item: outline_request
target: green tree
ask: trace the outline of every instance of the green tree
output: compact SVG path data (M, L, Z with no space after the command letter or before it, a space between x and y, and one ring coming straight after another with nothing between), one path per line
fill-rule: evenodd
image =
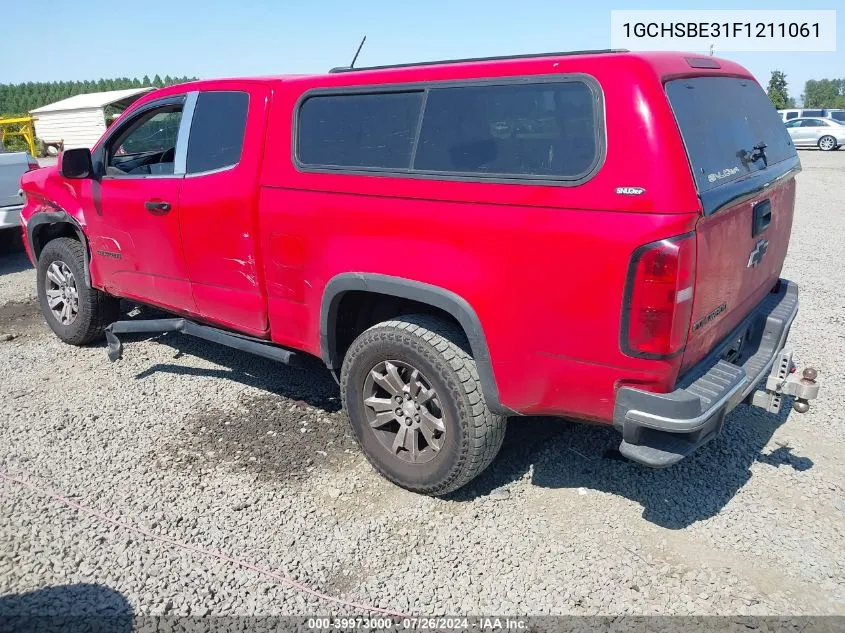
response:
M770 80L768 84L767 93L776 109L780 110L788 107L789 103L789 97L786 76L781 70L772 71Z
M78 81L36 82L30 82L15 84L0 84L0 117L22 115L33 109L80 94L105 90L113 90L154 85L146 75L143 80L126 78L120 78ZM173 83L192 80L186 77L181 80L167 77ZM160 86L164 83L159 76L155 76Z
M803 103L804 107L813 108L832 108L837 107L836 103L841 103L842 91L844 81L840 79L822 79L820 80L808 80L805 85Z

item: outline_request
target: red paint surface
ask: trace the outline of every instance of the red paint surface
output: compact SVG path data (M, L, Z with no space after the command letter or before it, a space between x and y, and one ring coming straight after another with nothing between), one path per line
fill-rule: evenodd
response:
M737 286L734 267L748 255L748 245L731 239L736 223L751 223L743 211L727 211L703 220L683 145L661 84L669 78L726 74L751 77L742 67L722 59L720 70L692 69L680 53L556 57L432 66L316 76L199 82L155 91L135 104L191 90L239 89L250 93L250 107L242 163L227 172L182 179L139 181L107 189L92 181L64 181L53 167L24 176L24 190L46 197L78 220L92 245L91 276L95 286L320 355L320 313L324 287L337 274L352 272L392 275L443 287L466 299L481 319L502 404L525 414L563 414L603 421L611 420L615 389L623 382L658 392L672 389L683 364L697 360L744 312L729 312L719 325L692 339L685 355L666 360L642 360L623 355L619 344L623 290L632 252L645 243L699 229L699 260L693 320L710 311L727 289L731 300L750 308L779 271L782 258L773 258L749 280ZM301 95L311 88L584 72L601 84L605 106L607 157L593 178L578 187L445 181L389 176L306 173L296 170L291 155L293 109ZM166 196L176 205L168 216L153 216L137 206L147 199ZM776 204L790 213L775 213L784 254L793 202L785 197ZM23 214L25 220L48 207L31 194ZM125 256L117 261L96 254L118 241ZM614 193L621 186L645 188L644 195L627 196ZM792 196L794 185L789 184L777 195Z

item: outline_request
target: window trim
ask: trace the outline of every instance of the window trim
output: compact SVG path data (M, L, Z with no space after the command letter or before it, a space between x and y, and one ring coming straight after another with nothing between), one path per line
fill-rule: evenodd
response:
M605 100L601 86L594 76L584 73L562 73L551 75L528 75L460 80L431 81L370 85L358 85L335 88L316 88L306 91L298 98L294 107L292 127L291 160L296 170L301 173L312 173L381 176L430 180L527 185L548 185L568 187L579 186L591 180L603 166L606 156ZM423 92L419 118L412 142L411 165L415 160L429 93L431 89L489 86L560 84L582 82L591 91L594 109L594 124L595 156L589 168L580 174L564 177L551 177L547 175L486 174L475 172L456 172L403 168L327 166L305 164L299 160L300 115L303 104L310 98L319 96L362 95L388 93Z
M100 180L130 180L183 178L184 174L184 169L179 173L179 163L175 161L179 153L179 144L182 137L183 127L185 118L187 101L191 93L184 93L158 99L144 104L131 112L127 120L108 132L96 149L93 158L95 170ZM177 135L176 154L174 158L174 174L140 174L110 175L106 173L106 152L108 146L114 138L124 130L126 125L130 125L146 113L152 110L173 105L182 105L182 117Z
M187 95L183 108L181 121L177 136L177 141L174 162L174 172L184 176L187 169L187 154L191 128L195 109L198 98L199 91L191 91Z

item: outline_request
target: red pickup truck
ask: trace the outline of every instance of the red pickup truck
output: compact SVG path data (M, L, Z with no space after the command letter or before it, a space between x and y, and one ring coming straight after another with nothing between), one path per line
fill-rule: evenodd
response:
M786 394L802 412L819 389L814 369L797 376L785 341L798 307L797 285L780 278L791 230L799 159L778 114L750 73L732 61L674 53L637 54L621 51L593 51L335 70L324 75L202 81L155 90L131 106L92 149L65 150L57 167L25 174L24 238L37 272L38 294L47 323L62 340L80 346L107 335L110 359L121 356L120 332L177 330L290 364L304 353L320 357L337 376L352 431L375 468L400 486L430 494L446 494L473 479L493 460L502 443L507 416L554 415L611 424L621 431L620 453L652 468L672 465L718 434L729 411L742 402L777 412ZM174 313L170 319L119 321L118 298L130 298Z

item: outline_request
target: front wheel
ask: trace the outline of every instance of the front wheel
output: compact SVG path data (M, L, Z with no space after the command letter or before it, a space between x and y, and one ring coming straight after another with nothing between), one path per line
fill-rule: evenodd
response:
M443 495L460 488L478 475L490 464L501 448L507 418L491 413L484 400L476 367L462 331L453 324L429 315L408 315L375 325L364 332L355 340L345 356L341 373L342 402L357 441L374 468L389 480L411 491L433 495Z
M825 151L829 151L833 150L837 148L837 142L834 137L829 135L825 135L820 138L818 142L818 146L820 150Z
M88 284L85 275L85 249L79 241L66 237L61 237L47 243L40 254L37 269L37 293L42 312L49 326L61 341L75 345L84 345L102 337L105 327L117 319L119 312L119 300L99 291Z

